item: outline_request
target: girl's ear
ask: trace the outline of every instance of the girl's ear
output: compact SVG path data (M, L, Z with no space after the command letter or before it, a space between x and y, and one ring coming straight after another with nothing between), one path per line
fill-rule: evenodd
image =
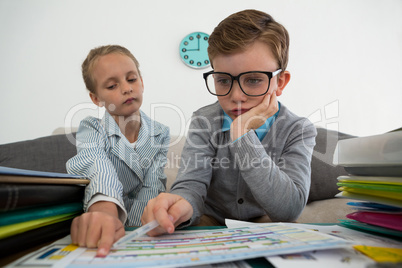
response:
M291 76L289 72L287 71L285 71L281 73L278 78L278 86L276 91L276 95L278 96L282 95L282 93L284 89L290 80Z
M90 92L89 95L93 103L99 107L103 107L104 106L104 102L99 99L94 93Z

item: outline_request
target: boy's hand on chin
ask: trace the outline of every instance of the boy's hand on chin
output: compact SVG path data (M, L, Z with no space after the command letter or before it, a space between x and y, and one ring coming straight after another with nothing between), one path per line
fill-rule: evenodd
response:
M232 122L231 129L231 137L232 141L234 141L245 134L249 131L253 129L257 129L263 125L267 119L275 114L279 109L278 103L276 95L276 90L275 92L266 94L262 102L245 113L239 116Z

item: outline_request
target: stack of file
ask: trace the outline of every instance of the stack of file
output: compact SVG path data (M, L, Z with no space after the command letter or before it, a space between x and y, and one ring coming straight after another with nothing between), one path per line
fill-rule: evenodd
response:
M3 167L0 167L0 249L1 247L0 256L6 256L25 249L50 241L57 239L69 233L70 225L73 218L82 212L82 201L84 196L85 186L89 181L85 179L67 174L46 172L42 172Z
M338 177L338 184L340 193L336 196L359 200L361 202L349 202L348 205L352 206L356 211L345 216L351 220L342 220L340 224L353 228L362 229L381 233L386 235L402 237L402 131L398 130L380 135L342 140L338 142L334 155L334 164L342 166L350 173L348 176L342 176Z

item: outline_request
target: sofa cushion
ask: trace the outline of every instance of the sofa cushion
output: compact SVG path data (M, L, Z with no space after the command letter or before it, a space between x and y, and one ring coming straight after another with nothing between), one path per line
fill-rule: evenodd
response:
M354 211L352 207L347 205L347 203L354 200L343 198L333 198L329 199L311 202L306 206L302 213L299 217L296 222L299 223L337 223L341 219L347 219L346 215Z
M343 175L347 174L343 167L333 165L333 156L338 140L340 140L355 137L347 134L318 127L317 130L316 145L313 152L311 166L311 182L310 193L308 198L308 202L325 199L332 198L339 192L337 184L337 177Z
M50 136L24 141L0 145L0 166L42 171L66 173L66 161L77 153L75 145L75 134L70 134L68 135L58 135ZM68 137L73 141L71 143Z

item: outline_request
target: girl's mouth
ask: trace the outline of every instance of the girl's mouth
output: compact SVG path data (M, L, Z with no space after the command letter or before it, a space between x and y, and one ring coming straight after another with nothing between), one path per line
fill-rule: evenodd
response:
M124 103L124 104L128 104L132 103L135 99L134 98L131 98L127 99Z

